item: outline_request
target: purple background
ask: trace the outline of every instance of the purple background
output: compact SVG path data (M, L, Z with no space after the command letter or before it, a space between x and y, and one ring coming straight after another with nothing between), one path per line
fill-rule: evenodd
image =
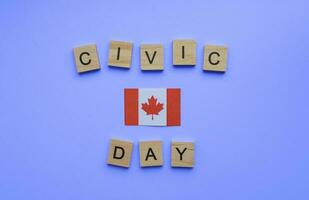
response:
M168 1L164 0L148 1L59 1L25 1L1 0L0 5L0 56L0 199L46 200L133 199L163 200L172 199L252 200L257 199L303 200L308 199L309 175L309 138L308 107L309 19L308 15L309 3L305 1L277 1L261 0L253 2L241 1L212 1L208 0L190 1ZM125 127L123 121L123 91L124 87L180 87L182 91L182 127ZM224 74L202 72L203 44L221 44L229 46L228 71ZM171 169L170 164L170 142L177 139L196 141L196 165L194 169ZM108 45L110 39L134 41L133 63L130 71L107 67ZM73 57L73 47L90 43L97 43L102 70L82 75L77 74ZM111 138L134 140L133 159L129 170L106 165L108 143ZM163 43L165 50L165 70L161 72L141 72L139 64L139 47L140 43ZM192 68L172 67L171 40L180 38L197 39L197 65ZM138 140L160 139L164 141L164 167L141 169L139 163Z

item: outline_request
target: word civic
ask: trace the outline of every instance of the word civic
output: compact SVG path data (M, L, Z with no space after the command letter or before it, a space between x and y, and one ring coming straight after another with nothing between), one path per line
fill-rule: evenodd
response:
M141 70L164 70L164 49L162 44L140 44L140 60ZM89 45L80 46L73 49L77 71L80 73L101 69L96 45L94 44ZM112 67L129 68L131 67L133 43L124 41L110 41L109 52L108 65ZM203 70L208 71L225 72L227 65L227 47L215 45L204 45L204 59ZM178 66L196 66L196 42L193 40L173 40L173 65Z
M109 154L107 163L111 165L117 166L124 167L128 168L130 166L133 147L133 143L129 141L110 139ZM162 141L139 141L140 167L149 167L162 166L163 164ZM194 142L185 142L173 141L171 145L171 167L185 167L192 168L194 165Z

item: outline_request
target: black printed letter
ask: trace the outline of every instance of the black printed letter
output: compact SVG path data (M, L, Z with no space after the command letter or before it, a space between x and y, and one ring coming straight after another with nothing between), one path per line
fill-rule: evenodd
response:
M148 52L149 51L145 51L147 57L150 64L152 64L154 60L155 56L157 52L158 51L155 51L151 59L150 58Z
M208 59L210 64L215 65L219 64L220 61L218 59L216 62L212 62L211 58L213 54L214 56L214 54L217 55L219 58L220 56L221 55L217 52L212 52L211 54L210 52Z
M117 60L119 60L120 56L120 47L118 47L117 52Z
M123 148L119 146L115 146L113 156L114 159L122 159L124 156L125 152L124 148ZM121 155L119 156L115 155L117 154L117 149L121 150Z
M182 160L182 157L184 153L187 149L188 148L184 148L184 149L181 153L178 147L176 147L176 149L180 156L180 160Z
M152 149L153 148L149 148L147 153L145 161L147 161L149 157L153 157L155 161L156 159L157 161L157 159Z
M81 53L79 58L81 63L84 65L87 65L91 63L91 59L88 60L88 62L84 62L82 59L82 56L85 55L89 56L90 54L88 52L84 52L82 53Z
M182 59L186 58L185 57L185 50L183 45L182 47Z

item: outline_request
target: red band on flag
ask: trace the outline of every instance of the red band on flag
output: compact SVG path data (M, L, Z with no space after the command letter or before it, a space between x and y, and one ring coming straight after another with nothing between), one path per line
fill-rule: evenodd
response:
M180 89L167 89L167 126L180 126Z
M124 92L124 98L125 106L124 104L125 110L125 125L138 125L138 89L133 88L131 89L125 89Z

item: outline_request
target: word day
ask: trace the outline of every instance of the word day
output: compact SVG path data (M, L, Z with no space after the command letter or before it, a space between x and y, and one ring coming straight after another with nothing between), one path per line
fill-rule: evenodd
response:
M164 49L162 44L140 44L140 60L141 70L164 70ZM101 69L96 45L93 44L73 48L76 66L78 73L81 73ZM133 43L122 41L110 41L109 50L108 65L112 67L129 68L131 67ZM196 42L193 40L173 40L173 65L178 66L196 66ZM227 65L227 47L215 45L204 45L204 59L203 70L210 71L225 72Z
M133 143L129 141L110 139L109 152L107 163L111 165L123 167L129 167L131 162L131 158L133 147ZM162 141L140 141L139 143L140 167L149 167L162 166L163 164ZM171 145L171 167L183 167L192 168L194 165L194 142L173 141Z

